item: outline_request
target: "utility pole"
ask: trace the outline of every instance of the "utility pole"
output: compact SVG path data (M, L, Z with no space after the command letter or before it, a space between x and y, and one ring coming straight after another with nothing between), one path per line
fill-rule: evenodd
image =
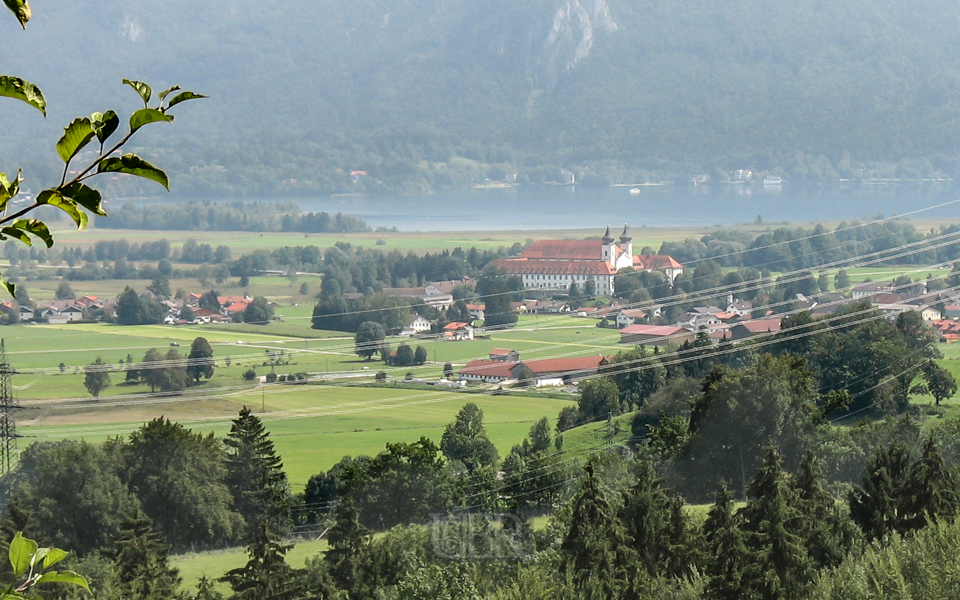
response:
M15 421L14 412L21 408L13 399L11 377L16 373L9 364L6 357L4 340L0 339L0 473L9 473L15 464L17 452L17 439L21 436L17 433Z

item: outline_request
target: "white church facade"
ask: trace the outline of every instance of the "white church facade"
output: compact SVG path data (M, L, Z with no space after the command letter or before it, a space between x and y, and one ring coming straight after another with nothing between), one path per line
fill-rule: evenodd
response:
M658 270L664 272L671 282L684 271L682 265L669 256L634 255L632 240L626 224L618 240L611 235L609 225L602 238L590 240L540 240L535 242L518 257L496 261L496 266L507 273L520 277L525 289L538 289L566 291L573 282L582 290L586 289L587 282L592 281L597 295L608 295L614 293L614 280L619 270L629 267L639 270Z

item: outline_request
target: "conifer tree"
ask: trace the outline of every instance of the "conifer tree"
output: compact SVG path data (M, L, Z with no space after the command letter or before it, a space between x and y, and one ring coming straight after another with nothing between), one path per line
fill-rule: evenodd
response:
M257 536L247 548L249 559L244 566L227 572L219 581L229 584L234 593L229 600L292 600L303 597L303 589L302 574L288 565L285 560L285 554L294 546L281 543L278 537L263 524Z
M928 439L924 445L922 456L912 467L906 484L909 495L907 507L910 515L907 526L912 529L923 528L928 522L943 518L952 520L960 510L960 498L958 494L957 481L953 473L947 468L936 444L932 439Z
M246 520L248 540L265 526L275 531L287 531L290 526L290 513L287 480L280 457L276 454L273 443L260 419L251 413L249 407L244 407L233 421L230 432L224 440L227 450L227 472L226 483L233 497L233 508Z
M852 545L853 539L849 517L841 513L834 498L823 487L824 476L818 459L812 450L808 450L801 461L793 486L798 498L797 507L801 514L802 535L805 540L808 554L818 568L835 567L841 563Z
M675 496L669 501L666 535L666 546L664 550L663 566L661 570L663 575L674 578L679 578L692 572L692 569L698 566L702 544L697 532L692 526L689 518L684 509L685 502L681 496Z
M339 501L335 514L335 523L328 533L329 548L324 558L327 563L332 578L337 587L348 592L351 598L360 598L361 570L361 562L369 544L369 532L360 524L358 512L351 499L347 497Z
M224 596L220 591L216 589L214 582L205 576L202 576L197 585L197 591L192 600L224 600Z
M894 532L902 533L908 529L906 510L909 496L907 485L910 463L909 453L902 443L896 442L890 445L880 447L865 468L862 475L862 486L853 489L848 497L851 517L861 530L868 540L882 539Z
M813 570L803 539L799 534L801 527L801 515L795 507L797 503L796 496L787 483L786 475L781 466L779 453L771 446L767 450L763 464L748 486L749 501L742 511L746 545L750 556L743 574L743 585L747 598L751 594L770 600L790 600L804 596L805 591L812 582Z
M670 500L661 488L662 480L658 478L652 464L647 460L641 460L636 483L626 492L623 506L620 511L619 519L623 522L627 534L630 538L632 547L642 568L651 576L655 576L659 573L667 551L670 510Z
M704 571L707 577L706 596L714 600L738 600L741 596L743 572L747 558L747 551L738 518L734 512L734 498L725 481L721 481L713 505L703 527L707 548L707 558Z
M636 562L629 549L629 538L614 510L600 486L600 482L595 473L594 465L591 461L585 466L586 476L582 484L580 492L574 502L570 527L561 544L562 567L578 586L583 586L589 581L599 582L608 597L616 597L617 591L630 574L627 570Z
M113 560L112 584L119 597L140 600L166 600L176 596L181 582L178 570L168 564L169 548L154 531L152 521L139 510L121 525L120 534L112 551L107 553Z

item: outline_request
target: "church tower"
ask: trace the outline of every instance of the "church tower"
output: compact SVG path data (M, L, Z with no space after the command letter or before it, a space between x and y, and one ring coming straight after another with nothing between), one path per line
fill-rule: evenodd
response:
M628 266L633 266L633 255L632 238L629 234L628 229L628 225L625 223L617 245L626 257L620 262L624 263L618 266L618 268L622 268Z
M602 244L602 260L611 265L611 267L616 268L615 241L611 234L609 225L607 225L605 233L601 240Z

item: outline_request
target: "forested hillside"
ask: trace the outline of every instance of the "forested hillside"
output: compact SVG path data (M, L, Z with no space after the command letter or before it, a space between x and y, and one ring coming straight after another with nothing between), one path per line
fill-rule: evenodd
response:
M212 96L180 118L185 126L141 137L142 150L170 171L178 193L247 193L420 192L518 176L520 182L557 179L560 167L578 171L584 184L627 182L645 177L681 179L701 170L717 178L735 168L776 172L794 179L848 177L880 175L916 178L960 173L958 98L960 86L960 8L943 0L853 0L843 3L798 0L787 5L769 0L532 0L520 3L503 0L292 0L288 2L149 0L135 2L78 0L38 10L27 35L15 36L4 54L3 70L36 82L52 101L46 121L26 107L4 105L4 118L19 120L0 145L0 165L23 166L46 179L57 177L53 144L69 116L135 102L119 85L124 76L163 86L177 82ZM116 188L114 193L135 193L138 188Z

